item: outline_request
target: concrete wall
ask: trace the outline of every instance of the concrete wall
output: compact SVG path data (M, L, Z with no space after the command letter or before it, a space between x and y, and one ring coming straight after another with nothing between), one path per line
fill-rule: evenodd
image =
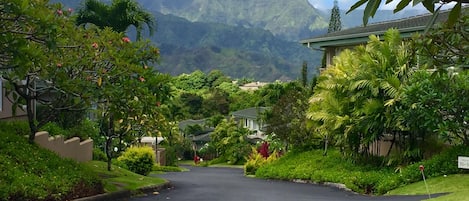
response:
M6 93L5 88L2 87L2 81L0 77L0 94L1 98L0 103L0 120L9 120L26 119L26 112L22 110L22 109L18 107L16 110L16 116L13 116L13 112L12 109L13 103L6 97Z
M63 136L58 136L50 137L48 132L43 131L36 133L35 138L35 142L40 146L55 152L62 157L72 159L79 162L84 162L92 160L93 150L93 140L89 139L81 142L79 138L75 137L64 141Z

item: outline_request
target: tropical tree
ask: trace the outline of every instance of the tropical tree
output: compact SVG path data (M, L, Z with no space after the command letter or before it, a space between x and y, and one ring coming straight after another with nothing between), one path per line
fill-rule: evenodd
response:
M341 144L346 146L353 154L362 153L367 153L369 144L381 138L386 133L401 129L398 121L392 115L399 102L403 84L408 79L414 56L407 43L401 41L398 30L391 30L386 31L383 42L376 36L372 35L366 46L360 46L351 51L345 51L335 58L335 64L321 75L315 93L311 99L311 106L308 115L317 126L318 133L327 141L333 137Z
M92 43L98 36L93 32L77 28L69 18L70 11L63 11L60 5L56 4L49 5L46 1L25 1L19 0L2 5L0 15L0 22L3 28L1 42L0 76L7 81L5 87L15 103L13 109L17 109L19 105L23 105L27 113L30 130L29 140L32 144L36 132L45 124L56 117L62 111L73 111L87 109L90 101L92 85L85 79L93 74L91 68L94 55ZM41 105L46 110L39 120L35 118L34 104Z
M106 4L98 0L85 0L83 8L78 9L76 21L76 25L85 25L89 23L93 24L102 29L108 27L117 32L126 32L130 26L134 26L136 28L137 36L137 40L141 40L141 33L145 24L147 25L150 35L154 33L154 18L150 13L141 8L137 2L133 0L113 0L111 5Z
M329 22L328 33L339 31L342 29L342 25L340 15L340 11L337 0L334 0L334 5L331 11L330 19ZM322 61L321 67L326 68L326 54L324 51Z
M225 119L219 123L212 134L210 134L211 141L209 146L214 147L216 150L218 156L226 160L231 164L236 164L244 160L248 156L251 149L249 143L247 139L247 135L249 134L249 129L238 126L234 119L230 118L231 119Z
M284 92L276 104L273 105L270 110L267 110L263 116L267 125L266 133L272 135L272 139L277 139L281 141L287 150L291 147L302 147L311 144L313 140L310 128L307 125L306 112L309 104L308 99L310 94L307 87L302 85L299 81L288 83Z

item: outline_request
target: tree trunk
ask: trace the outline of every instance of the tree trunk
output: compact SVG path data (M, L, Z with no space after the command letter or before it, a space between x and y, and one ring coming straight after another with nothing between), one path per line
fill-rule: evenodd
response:
M107 136L106 143L105 147L106 147L107 164L107 170L110 171L111 171L112 152L112 138L109 136Z
M327 155L328 145L328 140L326 136L325 140L324 151L323 155L326 156Z
M38 129L35 123L34 113L33 108L33 100L29 98L24 97L26 100L26 109L28 121L30 129L29 139L29 143L33 144L34 143L35 135L38 131Z
M111 167L112 153L112 141L114 134L113 116L111 113L109 116L109 124L107 134L108 135L106 141L106 146L107 164L107 170L110 171L111 171Z

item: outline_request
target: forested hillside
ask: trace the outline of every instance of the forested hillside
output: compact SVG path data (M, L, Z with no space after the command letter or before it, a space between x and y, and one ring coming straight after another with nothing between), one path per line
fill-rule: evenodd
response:
M214 69L219 69L232 78L241 78L245 77L263 81L284 80L291 80L299 77L301 66L305 60L308 64L310 77L316 70L323 52L310 50L299 44L297 40L313 37L325 33L329 16L329 11L320 11L311 6L306 0L276 1L260 0L251 1L242 0L137 0L143 7L154 15L157 23L157 30L153 36L147 36L161 48L161 61L156 68L162 72L178 75L182 73L190 73L197 69L207 73ZM345 7L342 12L342 23L344 28L358 26L360 25L363 12L357 10L345 16ZM373 22L405 17L419 13L415 12L402 12L398 15L393 15L391 11L380 11L379 15L369 22ZM73 0L52 0L52 2L61 2L67 7L78 8L83 1ZM134 38L134 34L131 30L128 34Z
M235 78L247 77L267 81L296 79L300 73L301 66L304 60L312 67L316 67L317 61L320 57L322 53L313 51L303 46L296 42L287 41L277 37L265 30L260 29L237 27L216 23L204 23L200 22L192 23L182 18L153 12L158 22L158 28L156 34L151 37L152 41L156 42L161 49L162 56L162 60L158 68L163 72L168 72L174 75L182 73L190 73L197 69L207 72L213 69L220 69L226 74Z
M292 41L318 34L325 30L329 24L323 17L320 12L310 5L307 0L206 0L138 0L148 9L158 11L164 14L171 14L185 18L193 22L212 22L221 23L234 26L241 26L247 28L258 28L270 31L276 36Z

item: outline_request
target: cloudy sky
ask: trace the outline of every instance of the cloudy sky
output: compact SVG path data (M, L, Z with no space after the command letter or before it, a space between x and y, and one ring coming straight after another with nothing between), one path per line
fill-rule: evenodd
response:
M313 5L315 8L322 9L331 9L333 6L333 0L308 0L312 6ZM340 9L347 10L355 3L359 1L357 0L338 0L339 6ZM386 0L382 0L382 5L378 8L380 9L384 9L393 10L400 1L399 0L395 0L389 4L385 4ZM420 4L412 8L416 9L426 9ZM410 5L409 6L405 9L409 9L413 7ZM365 5L362 5L361 9L364 9Z

